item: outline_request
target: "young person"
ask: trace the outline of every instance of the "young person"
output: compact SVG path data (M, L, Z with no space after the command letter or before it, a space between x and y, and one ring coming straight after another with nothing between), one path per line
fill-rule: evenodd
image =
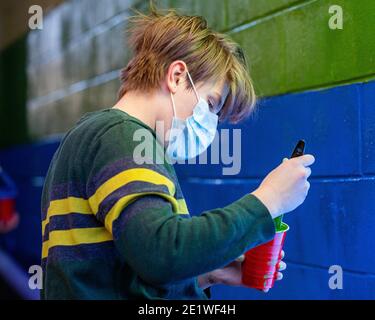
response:
M225 207L207 211L198 216L190 216L171 160L192 158L206 150L214 138L218 121L226 119L235 123L247 117L253 111L256 99L241 48L229 38L210 29L202 17L180 15L173 10L163 14L153 11L148 15L140 14L130 19L129 44L135 55L122 72L118 103L111 108L86 114L65 136L53 158L47 175L42 198L42 233L43 299L209 299L209 292L204 290L214 284L241 285L241 264L244 252L273 238L275 233L274 218L293 210L303 202L309 189L308 177L312 173L309 167L314 161L313 156L307 155L285 161L268 175L257 189ZM146 144L146 156L136 151L141 142ZM139 133L150 138L144 141L139 139ZM158 124L164 125L164 130L158 130ZM279 269L286 268L282 262Z

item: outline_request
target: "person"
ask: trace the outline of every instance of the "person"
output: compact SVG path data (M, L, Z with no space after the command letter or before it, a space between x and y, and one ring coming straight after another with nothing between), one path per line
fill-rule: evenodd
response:
M121 73L121 86L117 103L111 108L87 113L65 135L52 159L46 178L42 196L42 256L43 280L42 299L210 299L210 286L217 284L241 286L241 265L246 251L273 238L276 232L273 219L294 209L303 203L309 189L308 179L314 159L311 154L284 161L265 178L258 188L223 208L216 208L191 217L173 166L173 160L190 159L205 151L214 138L218 122L226 119L234 123L241 121L253 112L256 99L243 52L238 45L227 36L211 30L203 17L182 15L173 10L162 12L152 9L150 14L137 14L129 20L128 40L134 56ZM286 266L282 261L278 267L281 272ZM164 130L157 129L164 124Z

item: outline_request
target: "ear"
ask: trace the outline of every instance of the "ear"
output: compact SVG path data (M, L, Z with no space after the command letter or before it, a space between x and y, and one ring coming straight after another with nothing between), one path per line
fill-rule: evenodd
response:
M174 94L175 93L176 93L179 86L184 83L185 77L186 79L187 68L186 63L181 60L177 60L173 62L172 62L168 69L166 82L168 90Z

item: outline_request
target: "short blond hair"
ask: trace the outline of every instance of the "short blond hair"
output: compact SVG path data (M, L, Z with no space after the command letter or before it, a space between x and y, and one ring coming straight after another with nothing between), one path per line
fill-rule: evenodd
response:
M220 122L227 119L232 123L236 123L250 115L255 106L256 100L254 89L248 70L246 59L240 46L224 34L213 31L207 26L207 22L203 17L180 15L172 8L162 13L151 6L149 15L138 12L135 16L129 17L128 38L128 45L135 55L121 72L121 87L119 91L119 99L127 92L134 90L148 92L159 88L171 63L177 60L181 60L185 62L191 75L195 82L216 81L226 79L229 91L219 115Z

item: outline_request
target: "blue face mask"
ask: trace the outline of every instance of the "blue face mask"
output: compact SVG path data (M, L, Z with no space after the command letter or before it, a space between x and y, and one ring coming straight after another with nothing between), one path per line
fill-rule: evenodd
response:
M193 110L193 114L185 120L179 119L176 116L176 110L172 92L171 96L174 114L167 147L166 152L173 160L184 160L193 158L204 152L207 149L214 139L216 133L218 121L218 116L214 113L210 111L208 103L204 99L199 96L189 73L187 72L188 76L198 100L198 101Z

